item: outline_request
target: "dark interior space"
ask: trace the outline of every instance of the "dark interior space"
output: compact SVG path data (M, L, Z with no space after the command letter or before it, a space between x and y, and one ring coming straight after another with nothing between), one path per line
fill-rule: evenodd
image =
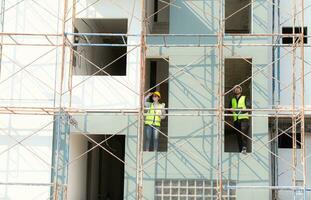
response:
M97 147L88 153L87 162L87 200L118 200L123 199L124 181L124 164L111 155L106 151L100 147ZM101 145L119 158L124 161L125 153L125 136L119 135L111 137L109 140ZM107 138L112 135L89 135L92 139L99 143ZM90 149L96 145L92 141L88 141L88 149Z
M252 75L252 59L233 58L225 59L225 92L231 90L235 85L239 84ZM226 116L224 120L230 124L224 123L225 131L225 152L239 152L238 141L236 136L237 132L234 128L230 126L231 124L233 126L233 116ZM252 97L252 82L250 78L249 80L241 84L242 90L242 94L251 101ZM229 103L234 95L232 91L225 96L225 107L229 109ZM252 121L250 117L249 122L249 131L248 136L252 137ZM247 152L251 152L252 142L248 139L247 148Z
M251 9L252 5L251 4L251 0L226 0L225 3L225 15L226 19L225 24L225 33L233 33L231 34L238 33L236 34L241 33L241 34L245 33L251 33Z
M160 91L161 95L161 99L160 101L161 103L165 103L165 106L167 109L169 101L168 97L168 90L169 88L168 81L162 83L161 82L167 78L168 78L169 72L169 63L165 60L161 58L151 58L146 60L146 68L145 81L146 79L145 86L145 90L148 90L153 87L152 92L156 91ZM165 117L167 118L161 120L161 130L165 135L159 133L159 142L158 151L167 151L167 145L168 141L166 136L164 136L168 134L168 117ZM161 83L160 85L154 88L153 88L155 86L160 83Z
M280 148L293 148L293 135L292 118L271 118L273 117L269 118L269 128L274 137L277 137L277 147ZM296 122L296 148L299 149L301 148L301 124L298 120L298 122ZM310 120L306 120L306 122L309 121Z
M291 37L285 36L287 37L282 37L282 43L285 44L293 44L293 38L294 38L296 43L300 43L300 38L299 36ZM282 27L282 34L293 34L293 27ZM305 37L304 36L303 42L304 40L304 44L307 44L308 41L307 34L308 36L307 27L304 27L303 32L305 33L303 33ZM295 27L294 32L294 34L301 34L302 32L302 28L300 27Z
M126 71L127 55L126 57L127 47L125 46L112 46L115 45L127 45L127 37L123 36L89 36L79 35L74 37L74 43L85 44L92 44L95 46L80 46L73 48L79 53L74 53L72 65L75 67L73 71L75 75L90 75L107 76L108 74L114 76L126 76ZM102 33L123 34L127 34L127 19L98 19L84 18L80 18L75 20L75 24L74 29L75 33ZM101 71L98 73L96 73L99 69L94 66L90 63L91 62L100 68L104 68L105 72ZM104 45L106 46L98 46L98 44ZM87 59L82 58L79 54L86 58ZM86 59L90 61L87 63Z
M151 34L168 34L169 32L170 2L170 0L148 0L150 1L146 1L146 14L148 30Z

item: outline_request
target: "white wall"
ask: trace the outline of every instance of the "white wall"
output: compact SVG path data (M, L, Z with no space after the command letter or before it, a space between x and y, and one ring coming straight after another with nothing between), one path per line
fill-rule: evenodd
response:
M128 51L132 51L127 56L127 76L115 76L111 77L107 76L96 76L92 77L86 76L74 76L73 81L74 86L72 99L73 107L88 108L137 108L139 103L138 99L139 83L139 67L140 59L139 55L140 49L136 48L132 50L135 47L128 47ZM103 0L91 6L87 9L83 10L87 5L91 5L94 0L81 0L77 5L77 18L128 18L128 34L140 34L140 20L141 16L140 7L140 2L137 0L128 1L128 0L117 1ZM132 36L134 37L128 37L128 44L139 44L141 38ZM85 80L82 84L78 83Z
M61 47L56 48L52 47L16 46L3 46L0 79L0 106L50 107L57 106L59 97L55 90L59 90L61 59ZM46 183L51 183L51 169L53 126L53 116L36 116L8 115L0 114L1 139L0 144L0 152L4 151L18 141L38 131L35 135L25 140L24 145L16 145L9 151L0 153L0 182L12 182L23 183L27 182ZM99 77L77 76L73 77L73 106L81 108L134 108L138 106L139 72L139 55L140 49L136 47L127 58L128 64L127 76L121 77ZM48 0L28 1L10 0L5 3L5 15L4 32L35 33L61 33L63 10L63 0L52 1ZM78 17L83 18L89 17L94 18L128 18L128 33L140 33L140 9L138 0L125 0L119 1L103 0L91 6L95 0L81 0L77 6ZM47 199L50 195L50 187L0 186L0 199ZM27 43L47 43L46 39L38 37L16 37L15 41ZM68 77L69 47L66 52L64 91L67 91ZM139 44L139 37L128 37L128 44ZM72 20L67 20L67 31L72 31L70 25ZM55 43L61 43L61 39L49 38ZM4 43L12 43L11 38L5 37ZM71 18L71 11L68 11L67 19ZM50 122L52 122L42 130L39 129ZM68 91L64 97L65 102L68 98ZM83 84L75 85L88 78ZM69 191L69 197L76 194ZM83 194L84 190L77 190ZM128 47L129 51L134 47ZM70 2L69 8L73 7ZM81 180L81 184L86 183ZM72 181L72 175L69 180ZM36 60L41 55L40 59Z
M1 105L18 106L52 106L54 102L54 93L56 73L56 69L58 62L57 55L60 49L53 47L15 46L4 46L2 54L0 85L1 94L0 95L0 101ZM35 3L32 1L24 1L11 8L18 0L6 1L5 6L7 10L5 13L4 32L33 33L57 33L59 30L59 21L56 17L61 17L58 1L52 1L45 0ZM33 37L13 36L18 42L29 43L47 43L45 37ZM8 37L4 37L4 43L12 43L12 40ZM33 63L35 59L49 51L49 53ZM32 64L23 70L20 69L31 63ZM54 16L48 13L45 9L49 10ZM50 39L54 42L57 42L52 38Z
M50 183L51 169L52 135L53 126L52 117L48 117L24 115L0 115L0 182L17 183L27 183L48 184ZM50 186L16 186L0 186L0 199L6 200L7 199L23 199L27 200L34 199L47 199L50 194ZM20 145L16 143L20 141Z
M293 49L290 47L280 48L280 56L282 57L280 61L281 93L280 92L281 98L281 105L290 106L292 102L291 96L292 92L291 84L292 86L292 77L293 79L292 72L293 72L291 68L293 60L290 51ZM292 10L292 1L286 2L280 0L280 22L281 26L280 31L282 31L282 26L287 26L292 27L292 16L291 18ZM300 82L301 74L300 70L301 70L300 48L298 48L296 54L297 55L296 60L296 82L297 86L296 91L297 91L296 100L296 104L300 106L301 100L301 91ZM306 87L311 84L311 49L310 47L304 47L305 62L305 85ZM311 1L309 0L304 1L305 7L304 12L305 18L304 22L304 26L308 28L308 35L310 35L311 27L311 22L308 17L311 15ZM311 105L311 91L306 88L305 91L305 104L309 106ZM296 17L296 26L301 26L301 12ZM297 6L297 11L301 11L301 7L299 2L296 2ZM308 44L310 44L311 42L310 38L308 38Z
M15 115L0 114L0 127L1 131L0 154L0 178L1 182L25 183L40 183L49 184L51 175L51 160L53 128L53 116ZM55 83L57 76L57 66L59 63L59 54L60 48L50 47L20 46L3 46L1 61L0 86L0 105L5 106L50 107L54 105ZM4 32L33 33L55 33L59 32L61 13L61 0L49 1L51 0L29 1L10 0L5 2L4 25ZM0 186L0 199L22 199L26 200L43 199L47 199L50 195L50 186ZM33 37L13 36L15 40L21 43L47 43L47 39L40 37ZM4 43L12 43L11 39L7 37L3 37ZM55 43L57 42L55 38L49 38ZM17 144L17 142L25 139L21 144ZM10 151L5 151L10 147ZM37 60L39 56L43 57Z
M293 169L291 169L292 159L292 149L278 149L279 153L278 166L279 175L278 179L280 187L281 186L289 186L293 185L292 181L293 175ZM301 164L302 162L301 149L297 149L297 165L296 180L303 180L303 176L302 171L303 168ZM293 192L287 191L279 191L279 198L283 200L290 200L294 199L293 196ZM308 158L306 162L307 170L307 175L306 179L307 181L307 187L311 187L311 170L309 166L311 165L311 160ZM311 133L306 133L306 150L308 156L311 149ZM311 194L309 191L307 194L307 199L311 199ZM302 196L297 193L297 197L298 199L302 197Z
M281 98L281 106L291 106L292 102L292 86L293 70L291 69L293 60L292 54L288 52L292 51L292 47L280 48L280 56L282 57L280 61L280 72L281 90L280 94ZM279 177L279 185L285 185L287 186L292 185L291 179L292 177L292 169L290 169L288 164L284 162L284 159L290 163L292 159L292 149L279 149L279 155L283 160L279 159L278 162L279 173L282 173ZM310 77L311 69L311 47L304 47L305 71L305 101L306 107L311 107L311 91L308 87L311 83L311 75ZM288 2L280 1L280 21L281 25L280 32L283 26L292 26L292 2L290 1ZM295 68L296 76L296 105L301 105L301 86L300 82L301 74L301 69L300 48L298 48L296 52L296 64ZM309 0L304 1L305 6L304 13L304 26L308 28L308 35L310 35L311 27L311 22L309 19L311 12L311 1ZM280 193L279 191L280 199L285 200L293 199L292 192L281 191ZM306 140L306 148L307 156L311 151L311 138L310 133L307 133ZM307 184L309 188L311 185L310 158L307 161ZM297 150L298 166L297 171L301 171L302 168L301 163L301 150ZM301 14L300 12L297 16L296 26L301 26ZM297 172L297 179L302 179L302 174L299 172ZM297 11L301 11L300 3L296 2L297 7ZM311 199L311 194L309 191L307 199ZM310 45L310 38L308 38L308 45Z
M87 191L86 190L87 178L86 173L87 175L87 155L86 155L69 165L68 172L68 194L67 199L70 200L85 200L86 198ZM79 156L83 153L87 151L88 145L87 140L83 135L79 134L72 134L70 137L70 141L69 160L72 160Z

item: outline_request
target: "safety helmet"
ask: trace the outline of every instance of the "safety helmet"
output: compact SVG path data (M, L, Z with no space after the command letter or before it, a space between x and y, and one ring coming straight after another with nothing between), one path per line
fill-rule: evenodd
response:
M152 94L159 96L157 97L161 98L161 95L159 91L157 91Z
M234 88L240 88L240 89L242 93L242 87L240 85L236 85L232 88L236 89Z

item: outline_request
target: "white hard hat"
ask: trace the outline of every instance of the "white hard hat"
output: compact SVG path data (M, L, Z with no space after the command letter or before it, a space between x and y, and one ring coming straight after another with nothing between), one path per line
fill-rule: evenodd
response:
M240 85L236 85L232 88L236 89L235 88L239 87L242 92L242 87Z

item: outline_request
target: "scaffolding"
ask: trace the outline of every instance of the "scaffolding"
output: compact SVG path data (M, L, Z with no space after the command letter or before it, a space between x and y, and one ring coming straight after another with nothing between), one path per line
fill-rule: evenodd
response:
M145 113L147 109L143 107L145 94L168 80L177 74L187 73L185 69L190 68L198 59L191 62L155 86L145 91L146 50L150 47L162 47L167 48L171 47L192 48L210 47L217 51L218 63L216 68L218 72L217 83L217 106L208 108L164 108L168 111L177 111L182 113L166 113L165 116L214 116L218 121L207 126L217 126L217 166L213 169L217 170L217 199L224 199L223 189L267 189L276 193L281 190L302 191L305 200L307 199L307 192L311 190L307 185L307 171L306 160L311 154L307 155L305 136L305 112L311 111L305 104L305 64L311 65L304 59L304 48L311 46L301 42L307 37L304 33L304 0L292 0L292 34L273 33L280 28L275 26L272 34L229 34L242 39L246 37L263 38L271 38L272 43L225 43L225 21L229 18L251 5L255 0L251 2L226 18L224 14L224 0L216 0L218 7L218 16L209 16L218 21L218 29L217 34L147 34L148 18L145 8L145 0L140 0L141 12L141 34L85 33L66 32L66 28L70 22L73 26L77 14L76 7L78 0L73 0L69 6L68 0L63 0L62 33L13 33L1 31L1 53L3 46L49 46L61 49L61 56L59 88L50 88L58 93L58 105L51 107L34 107L0 106L0 114L25 115L46 115L55 116L54 120L38 130L20 140L16 140L16 143L0 153L0 155L8 151L39 132L47 126L58 121L56 129L57 138L55 161L54 165L50 166L53 170L54 175L51 184L0 182L0 185L45 186L52 186L51 199L66 199L66 193L67 189L66 180L59 180L61 175L66 176L66 172L61 172L74 162L78 160L97 147L101 148L121 162L136 171L136 199L144 199L143 192L144 188L143 181L144 170L156 162L155 160L144 166L143 142ZM285 161L293 172L292 185L286 186L271 185L267 186L235 186L223 184L223 173L229 170L222 165L223 153L223 124L231 125L225 121L225 116L234 116L227 113L232 110L224 107L224 98L233 88L228 91L224 91L224 50L230 47L241 47L243 46L267 46L273 49L285 47L292 47L286 54L272 60L272 62L263 67L239 84L240 85L269 67L275 68L275 65L287 55L292 55L292 84L285 86L291 88L292 107L283 107L279 105L279 96L273 91L274 104L270 109L254 108L245 110L251 112L250 117L274 117L276 121L280 118L291 118L293 124L286 130L282 130L280 134L276 134L265 144L261 145L258 149L265 148L271 156ZM102 67L97 65L74 49L77 46L111 46L130 47L124 56L135 49L140 49L140 84L139 93L122 82L118 82L139 96L139 109L87 109L75 108L71 106L72 91L79 85L101 72L114 79L110 74L104 71L109 65ZM138 129L137 138L136 166L131 166L102 145L121 131L114 133L103 141L99 143L88 136L90 133L80 129L75 120L75 115L88 113L113 113L117 115L132 115L137 116ZM71 160L64 167L60 163L62 133L63 126L70 125L80 130L82 135L92 141L96 145L92 149ZM74 85L72 81L73 71L71 64L69 74L65 74L66 52L70 52L70 63L72 63L74 53L98 70L89 77ZM287 161L266 146L274 142L292 128L292 141L293 147L292 162ZM112 37L121 38L132 37L139 38L140 43L134 44L86 43L76 43L72 40L74 36L91 37ZM300 124L302 163L303 184L296 186L297 162L296 124ZM50 52L39 56L29 64L20 67L19 71L0 81L0 85L22 71L27 72L27 68L34 62ZM179 37L188 38L197 41L194 43L174 44L170 39ZM4 10L4 1L2 1L1 15L2 19L5 12L20 4L22 0ZM300 67L300 79L296 78L296 59L301 60ZM292 44L282 44L278 42L284 37L292 37ZM147 39L151 37L159 38L161 42L156 44L148 44ZM275 85L281 84L278 76L274 74L270 78ZM279 4L274 1L267 0L275 10L280 9ZM209 44L202 42L208 38L213 38L218 41L214 44ZM181 150L187 141L171 144ZM69 105L64 104L63 96L69 93L70 99ZM175 6L174 2L159 1L166 3L165 9ZM301 28L301 34L294 33L298 23ZM254 139L237 130L251 141L256 143ZM300 91L297 91L296 84L298 79L300 83ZM83 9L87 9L100 1L96 1ZM31 76L47 86L45 82L32 75ZM40 38L40 43L33 42L33 38ZM242 59L256 67L255 64L242 57ZM158 129L158 132L168 138L170 144L169 137ZM301 102L296 102L296 95L299 95ZM300 49L300 56L296 55L296 49ZM190 156L197 157L192 152L188 152ZM253 154L248 154L243 160L249 158ZM17 38L23 37L23 41L19 41ZM166 157L162 155L157 161ZM14 60L9 59L13 63L18 64ZM233 163L230 167L234 167L237 163ZM165 57L160 57L168 62ZM36 153L31 153L40 158ZM3 20L0 24L3 28ZM71 11L73 16L69 17ZM129 127L122 127L123 130ZM172 153L175 149L166 154ZM115 0L110 2L115 4ZM296 40L297 36L301 39ZM68 79L68 83L64 82ZM163 9L156 12L161 12Z

